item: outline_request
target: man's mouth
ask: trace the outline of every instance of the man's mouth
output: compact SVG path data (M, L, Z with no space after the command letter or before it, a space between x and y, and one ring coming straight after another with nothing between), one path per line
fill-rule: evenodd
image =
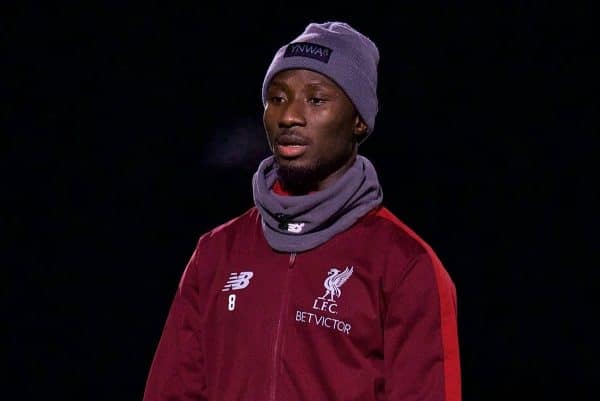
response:
M306 145L291 144L289 145L278 144L276 148L277 148L277 154L285 158L295 158L301 156L305 151L307 147Z
M301 156L306 150L308 146L308 142L305 138L295 135L281 135L276 142L276 150L278 155L285 158L295 158Z

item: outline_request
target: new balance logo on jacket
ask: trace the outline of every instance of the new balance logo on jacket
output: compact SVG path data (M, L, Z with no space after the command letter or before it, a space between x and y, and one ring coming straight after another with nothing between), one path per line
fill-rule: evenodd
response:
M228 280L225 285L221 291L237 290L245 288L249 285L251 279L254 273L251 271L244 271L246 272L235 273L231 273Z

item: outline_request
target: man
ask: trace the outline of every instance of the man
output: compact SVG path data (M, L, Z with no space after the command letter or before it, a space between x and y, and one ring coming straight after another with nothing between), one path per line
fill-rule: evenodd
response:
M377 71L379 52L374 42L344 22L310 23L301 35L277 51L263 82L264 125L273 155L261 162L253 178L254 208L201 237L181 279L148 377L144 400L276 401L414 400L459 401L461 396L455 286L432 249L382 205L382 192L373 164L358 153L359 144L373 132L377 108Z

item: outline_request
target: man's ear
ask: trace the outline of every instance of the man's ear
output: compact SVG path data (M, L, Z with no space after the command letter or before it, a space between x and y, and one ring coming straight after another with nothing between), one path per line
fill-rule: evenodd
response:
M357 113L355 117L354 128L354 132L353 132L357 139L357 141L359 141L366 135L368 128L366 124L362 119L358 113Z

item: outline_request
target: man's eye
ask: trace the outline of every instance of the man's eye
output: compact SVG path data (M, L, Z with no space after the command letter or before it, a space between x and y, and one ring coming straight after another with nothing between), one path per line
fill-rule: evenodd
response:
M283 102L283 100L284 100L282 96L271 96L269 99L269 100L271 103L275 103L277 104Z
M317 97L312 97L310 98L309 99L309 103L311 103L317 105L323 104L325 101L325 99Z

